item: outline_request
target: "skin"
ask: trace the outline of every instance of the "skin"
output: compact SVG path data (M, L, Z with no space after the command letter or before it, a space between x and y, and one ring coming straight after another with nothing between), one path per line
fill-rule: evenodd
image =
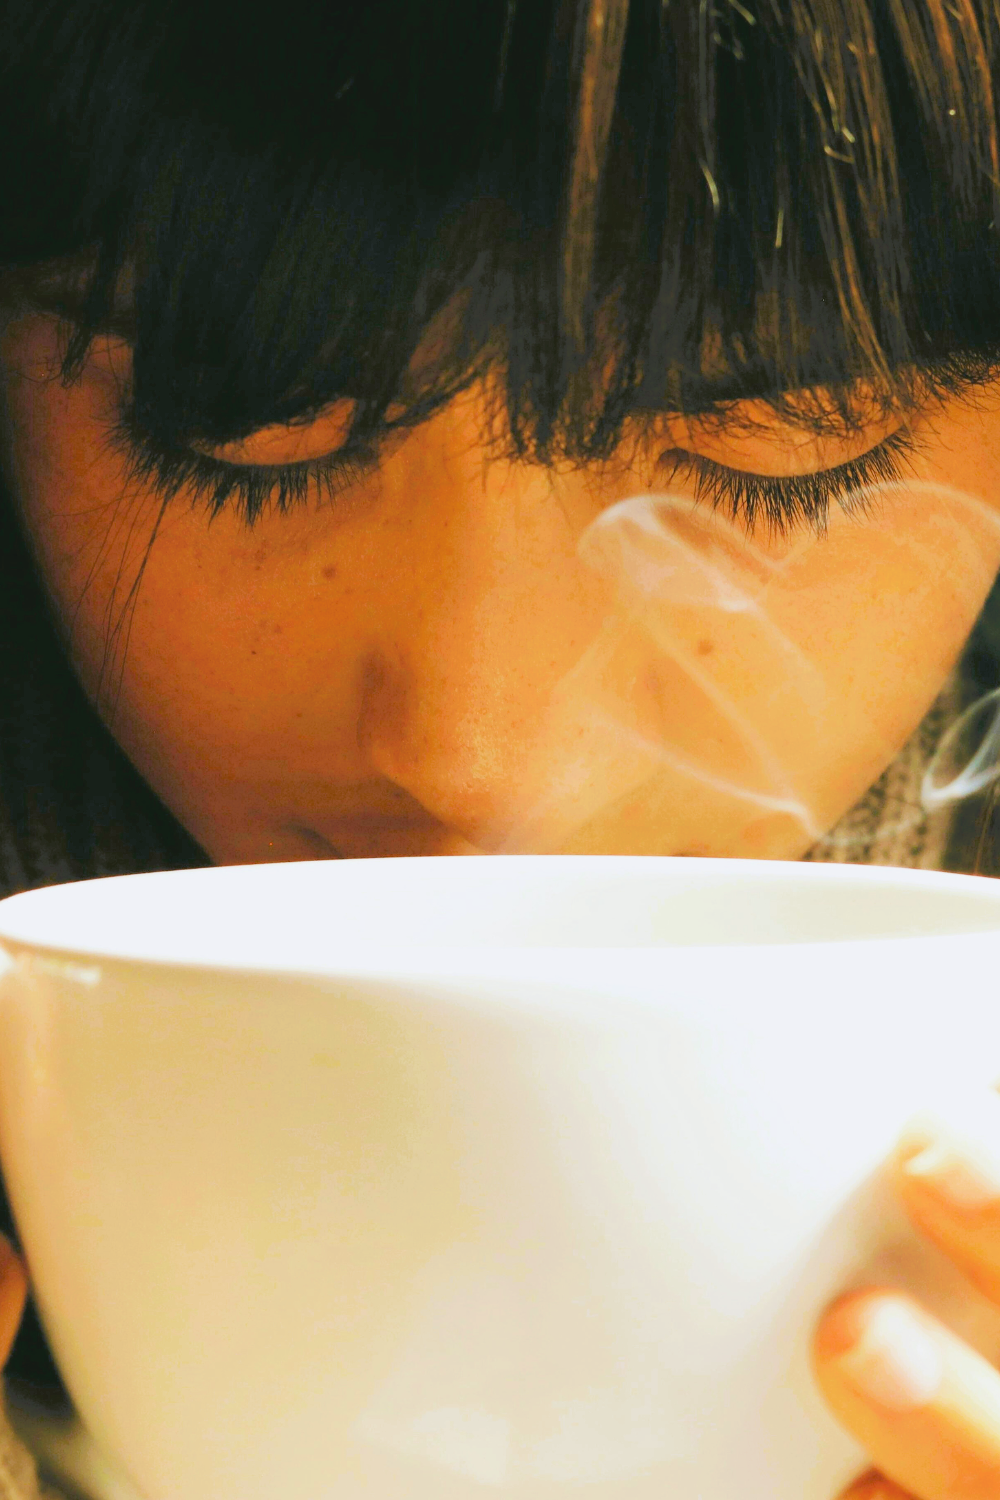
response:
M796 858L862 796L919 722L957 660L1000 563L1000 389L945 403L912 419L922 444L905 485L885 495L866 517L832 513L827 535L746 533L694 503L690 480L669 481L644 447L588 472L483 461L485 390L478 387L390 448L379 470L325 504L265 517L249 532L233 514L212 522L178 496L161 520L131 612L122 611L161 508L154 493L131 486L106 434L129 362L125 344L100 341L80 381L67 390L52 376L60 348L55 320L35 315L7 323L0 354L9 439L5 462L28 537L81 683L139 770L216 863L528 849ZM816 1378L835 1415L864 1443L877 1466L848 1491L852 1500L934 1500L1000 1495L1000 1376L914 1306L949 1361L948 1400L904 1414L881 1411L844 1376L837 1355L891 1288L870 1288L837 1301L820 1322L813 1349ZM752 473L790 474L846 463L898 426L898 415L849 440L815 440L774 424L743 436L665 420L657 439ZM894 1164L897 1187L918 1227L1000 1301L1000 1208L956 1216L901 1172L910 1141ZM269 429L217 455L235 462L286 462L329 452L344 432L349 411L335 407L307 428ZM23 1299L24 1268L0 1254L0 1345L8 1347Z
M913 484L884 498L868 519L833 511L825 538L803 528L786 538L752 536L693 502L693 481L658 472L650 446L596 471L483 462L484 389L476 388L390 448L378 470L329 502L264 516L250 532L233 512L213 520L177 496L162 519L132 608L127 601L161 508L154 493L126 485L124 462L107 444L108 425L129 363L126 344L102 339L79 382L66 390L52 375L60 351L55 320L39 315L8 324L0 356L11 443L6 461L31 543L81 681L138 769L216 863L491 851L644 853L796 858L862 796L920 721L953 666L1000 564L1000 391L946 404L915 419L924 450L912 461ZM860 455L900 424L897 416L850 440L817 440L775 425L739 438L664 420L655 449L674 445L747 471L780 474L827 468ZM344 432L349 409L335 408L308 428L268 429L216 455L237 462L286 461L328 453ZM621 543L634 544L636 525L613 531L614 504L645 493L661 528L641 559L663 576L652 598L620 576Z

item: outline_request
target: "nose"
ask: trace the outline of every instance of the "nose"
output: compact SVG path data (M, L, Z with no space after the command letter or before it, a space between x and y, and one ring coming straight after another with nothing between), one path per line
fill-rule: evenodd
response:
M456 473L414 521L406 542L406 583L387 600L378 634L363 668L358 741L370 769L408 794L453 834L484 852L504 848L546 773L539 762L558 760L561 751L550 742L552 706L597 637L606 608L603 584L576 556L581 520L544 473L506 466L483 473L478 462L473 476L465 467L461 487Z

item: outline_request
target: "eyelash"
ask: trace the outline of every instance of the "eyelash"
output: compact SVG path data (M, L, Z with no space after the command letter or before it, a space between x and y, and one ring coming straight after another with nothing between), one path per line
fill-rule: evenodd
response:
M194 502L207 506L210 522L227 509L233 509L247 529L251 529L265 510L275 510L282 515L320 495L329 499L371 475L378 463L377 445L360 443L335 454L286 465L238 465L218 460L184 447L169 449L158 444L128 410L120 413L111 430L110 443L117 455L125 461L128 481L153 490L166 505L182 490L188 491Z
M129 481L152 488L166 505L183 489L208 508L210 521L230 507L249 530L266 509L282 514L320 494L329 499L370 476L379 461L375 444L289 465L260 466L231 464L185 448L167 449L156 444L130 413L121 413L113 428L110 441L127 463ZM865 496L851 502L853 493L875 483L900 480L906 460L922 446L905 426L860 457L840 466L801 475L767 476L734 469L685 450L670 449L657 462L671 479L679 475L695 479L695 501L707 500L751 533L763 519L773 534L785 535L804 523L821 535L827 526L831 501L850 513L866 512Z
M802 475L766 476L730 468L688 451L673 449L660 457L659 465L668 471L668 479L680 474L695 479L695 501L707 500L751 533L762 520L773 534L786 535L804 523L820 535L826 530L831 502L838 504L847 514L866 514L869 508L867 496L854 493L870 485L901 480L907 460L923 446L910 429L903 427L861 456L842 465Z

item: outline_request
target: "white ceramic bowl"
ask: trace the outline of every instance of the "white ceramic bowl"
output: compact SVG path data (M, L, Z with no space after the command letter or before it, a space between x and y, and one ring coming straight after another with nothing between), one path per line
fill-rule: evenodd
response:
M642 858L521 856L274 865L139 876L44 889L0 902L0 1155L45 1325L85 1429L19 1419L51 1466L100 1500L136 1491L153 1500L635 1500L830 1500L865 1458L825 1411L807 1368L808 1337L823 1302L846 1286L875 1278L907 1287L991 1358L1000 1352L1000 1316L908 1228L879 1171L901 1125L922 1105L983 1094L1000 1074L1000 882L930 873L847 866Z

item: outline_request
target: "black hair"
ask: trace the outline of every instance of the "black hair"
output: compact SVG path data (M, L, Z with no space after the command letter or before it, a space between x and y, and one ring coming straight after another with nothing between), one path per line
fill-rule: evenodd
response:
M850 421L859 380L896 399L933 377L947 390L994 369L1000 344L1000 194L994 78L1000 16L988 0L486 0L368 0L364 5L309 1L259 8L239 26L229 6L161 0L9 0L4 7L0 91L7 139L23 144L0 163L0 259L11 295L53 307L73 320L65 374L79 369L95 331L118 330L134 344L134 416L164 443L230 441L352 397L356 438L420 420L489 367L504 372L504 436L522 456L596 458L614 447L628 418L646 410L721 411L752 395L823 422L830 412L808 393L836 391L835 420ZM447 332L416 383L410 366L419 344L443 316Z

